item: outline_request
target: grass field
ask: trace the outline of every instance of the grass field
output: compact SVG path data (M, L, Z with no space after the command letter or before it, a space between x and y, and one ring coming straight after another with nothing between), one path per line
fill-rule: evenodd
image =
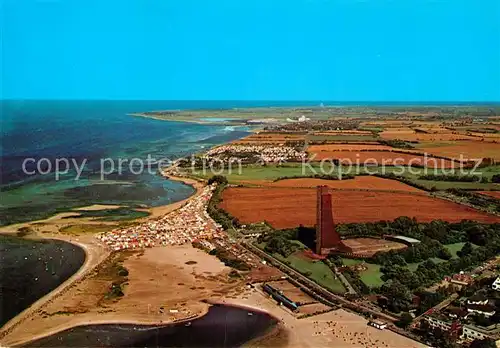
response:
M365 263L364 264L368 269L359 273L361 279L367 286L374 287L379 287L385 282L380 278L383 274L380 270L381 266L377 264ZM458 243L444 245L445 248L449 250L453 257L453 258L457 258L457 252L460 251L465 243L462 242ZM363 261L354 259L342 258L343 264L347 266L352 266L358 264L363 263ZM412 263L407 264L407 268L414 273L422 262ZM435 263L441 263L447 261L442 259L436 258L430 258Z
M382 286L384 282L381 278L382 274L380 271L381 266L376 264L373 264L368 263L364 264L369 268L367 270L360 273L360 277L361 279L367 286L372 287L378 287Z
M346 291L340 280L336 279L333 272L326 264L321 261L311 260L306 259L295 254L292 254L285 258L281 254L273 253L272 256L299 272L299 273L304 274L313 281L335 293L344 294ZM254 244L259 248L263 250L266 243ZM302 248L307 248L298 241L294 241L298 244L301 244Z
M124 208L117 208L115 209L93 210L79 210L78 212L80 213L79 217L96 218L97 221L126 221L146 217L150 215L148 212L140 211L134 209ZM72 215L71 218L75 218Z
M262 180L271 181L275 180L280 177L287 176L291 176L312 175L316 173L307 167L303 170L301 163L296 163L294 164L290 163L282 166L272 165L264 166L256 165L242 166L241 170L235 166L232 170L226 169L219 174L226 176L230 183L237 183L243 181L258 181ZM338 173L338 167L334 167L330 164L326 164L322 167L318 163L310 166L318 173L322 172L321 167L325 171L330 172L333 174ZM208 178L213 175L208 168L206 172L200 169L190 173L191 175L202 178Z
M465 243L462 242L460 243L449 244L445 245L445 248L452 254L453 258L456 258L457 256L457 252L460 251Z
M380 287L384 282L380 277L384 274L380 271L381 265L375 264L367 263L361 260L354 259L342 258L343 264L347 266L352 266L358 264L364 263L364 265L367 269L359 273L360 278L363 282L365 284L370 287Z
M362 169L334 166L326 162L322 166L318 163L311 163L302 167L302 163L288 163L282 166L272 165L265 166L255 165L242 166L241 168L235 167L230 170L225 170L220 174L227 177L230 183L236 184L243 182L247 184L252 181L273 181L280 177L286 176L290 177L297 176L311 176L317 173L323 173L336 175L340 172L345 174L376 173L392 173L403 176L418 184L430 189L434 187L438 190L445 190L449 188L456 188L489 191L490 190L500 190L500 184L468 182L454 182L423 180L418 179L420 176L426 174L434 174L439 175L448 174L450 171L419 168L412 168L401 171L401 169L388 166L384 168L380 167L372 167L368 169ZM500 166L491 166L477 170L484 176L490 179L494 174L500 174ZM204 172L200 169L193 172L188 172L194 177L207 179L213 175L209 168Z
M118 226L114 225L100 224L77 224L75 225L70 225L62 227L59 231L66 234L72 234L76 235L85 234L92 234L110 231Z
M335 293L344 294L346 291L340 280L336 279L333 272L326 264L321 261L314 261L305 259L293 254L285 258L278 254L274 254L273 256L303 274L307 274L307 277L313 280L320 285Z

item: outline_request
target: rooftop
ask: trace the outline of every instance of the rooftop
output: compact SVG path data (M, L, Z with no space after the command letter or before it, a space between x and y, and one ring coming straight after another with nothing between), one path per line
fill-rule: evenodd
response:
M395 238L400 239L409 243L414 244L420 243L420 240L419 240L409 237L398 235L394 236L391 237Z

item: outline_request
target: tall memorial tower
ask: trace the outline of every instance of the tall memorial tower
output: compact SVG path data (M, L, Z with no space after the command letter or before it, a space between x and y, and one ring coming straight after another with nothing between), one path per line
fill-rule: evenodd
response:
M317 186L317 206L316 229L316 253L319 255L327 254L332 249L340 249L343 245L340 236L336 230L333 219L332 202L332 194L327 186Z

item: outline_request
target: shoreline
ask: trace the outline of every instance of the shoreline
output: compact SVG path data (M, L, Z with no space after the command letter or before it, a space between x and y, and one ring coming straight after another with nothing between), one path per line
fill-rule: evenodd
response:
M222 122L215 121L209 122L211 121L205 121L194 118L192 119L187 118L177 119L171 119L163 118L158 115L152 114L150 115L142 113L129 113L131 114L127 114L127 116L147 118L157 120L171 122L183 122L204 125L209 125L232 126L246 126L246 124L242 122L237 124L229 122L222 121Z
M39 234L28 236L28 239L51 240L58 240L66 242L81 248L85 254L85 260L81 267L70 277L59 285L53 290L41 297L17 315L4 324L0 332L0 340L6 337L16 328L35 315L36 311L40 310L45 305L54 300L59 296L63 295L65 291L79 282L84 280L85 276L107 258L110 252L101 247L99 251L99 246L88 243L84 243L80 241L71 240L71 236L59 235L43 236ZM10 235L15 233L4 232L0 233L4 235Z
M0 234L10 236L35 240L58 240L66 242L81 248L85 254L85 261L73 275L59 285L53 290L39 298L28 307L7 322L0 330L0 340L6 337L15 329L29 319L34 316L36 312L62 295L71 288L84 280L90 273L107 259L112 252L96 241L93 235L78 236L54 233L44 233L36 232L24 237L18 237L17 235L19 228L33 224L49 221L73 214L70 210L69 212L60 213L43 220L37 220L24 223L8 225L0 228ZM194 188L195 192L184 200L157 207L147 208L152 213L147 217L135 220L142 222L162 216L172 212L180 208L192 199L198 196L205 185L202 181L168 175L163 171L158 173L169 180L181 182ZM77 326L99 324L99 321L90 320L79 324L70 324L58 330L56 333ZM127 322L127 320L122 321L117 319L111 323L130 323L140 325L151 325L149 322L141 320ZM163 325L162 321L154 321L152 325ZM43 334L41 338L55 333L49 333L51 334ZM94 209L100 205L91 205ZM31 341L35 340L35 338L28 340ZM193 319L188 317L186 320ZM13 228L16 230L9 230Z
M73 323L57 327L52 330L36 336L31 337L29 340L19 340L9 344L11 345L21 347L31 342L45 338L78 327L96 325L131 325L150 326L155 328L168 327L166 326L187 322L201 318L208 313L209 307L208 305L205 311L200 314L196 314L189 317L166 322L158 321L154 321L148 322L144 320L122 320L118 319L112 320L81 320L81 322Z

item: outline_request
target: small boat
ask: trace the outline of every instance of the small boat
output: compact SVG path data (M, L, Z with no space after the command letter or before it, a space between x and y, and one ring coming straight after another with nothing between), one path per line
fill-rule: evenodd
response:
M248 317L249 316L253 316L253 313L249 312L247 312Z
M187 327L191 326L193 324L190 322L188 322L184 325Z

